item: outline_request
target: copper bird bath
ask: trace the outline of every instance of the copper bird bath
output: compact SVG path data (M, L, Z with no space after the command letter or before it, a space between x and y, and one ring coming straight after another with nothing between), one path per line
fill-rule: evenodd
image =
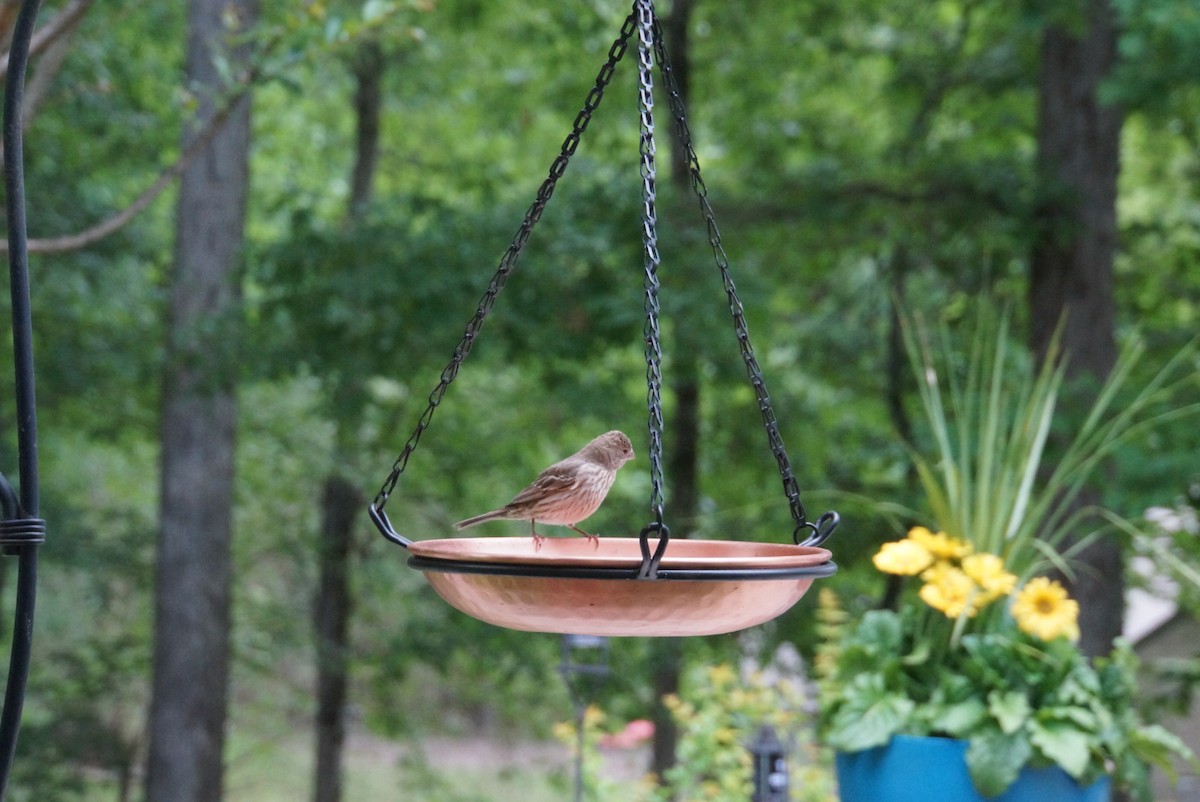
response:
M597 548L583 539L548 540L537 552L528 538L482 538L412 542L410 565L423 571L436 592L455 608L482 620L512 629L600 636L682 636L722 634L763 623L787 611L805 594L814 579L834 573L830 552L820 547L730 541L676 540L662 557L654 581L636 579L642 563L639 538L603 538Z
M573 126L455 350L418 423L370 507L370 517L386 539L410 551L409 566L422 571L433 589L452 606L483 621L516 630L610 636L689 636L727 633L763 623L789 610L816 580L837 572L829 551L821 547L839 522L836 512L825 512L815 523L808 520L757 360L692 144L683 102L663 44L659 21L650 0L636 0ZM631 40L636 40L643 210L642 221L645 304L645 343L652 520L636 538L546 539L538 549L530 537L462 538L414 541L396 532L384 510L411 455L458 372L563 173ZM686 153L688 166L727 299L741 353L761 414L794 522L791 543L779 544L732 540L671 540L663 505L661 370L655 156L652 67L657 59L678 137Z

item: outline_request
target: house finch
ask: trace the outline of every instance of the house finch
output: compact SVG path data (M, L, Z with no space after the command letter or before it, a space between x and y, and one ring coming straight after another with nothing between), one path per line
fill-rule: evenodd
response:
M575 454L548 467L528 486L504 507L458 522L455 527L462 529L487 521L502 519L529 520L536 547L540 548L544 537L535 530L536 523L566 526L598 544L598 538L577 527L577 523L591 516L602 503L614 481L617 470L635 456L629 437L619 431L610 431L594 439Z

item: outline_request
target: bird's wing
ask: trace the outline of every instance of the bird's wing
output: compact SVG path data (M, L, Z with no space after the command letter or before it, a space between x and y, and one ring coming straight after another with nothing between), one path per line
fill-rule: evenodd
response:
M541 473L538 478L515 497L508 506L520 505L546 497L572 488L577 484L579 477L577 471L564 471L557 469L557 466L552 466Z

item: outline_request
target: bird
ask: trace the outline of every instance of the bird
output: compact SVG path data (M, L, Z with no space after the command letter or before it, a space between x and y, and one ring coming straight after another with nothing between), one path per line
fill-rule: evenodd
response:
M565 526L598 545L598 537L579 528L577 524L592 515L600 506L613 484L617 470L635 456L630 439L622 431L612 430L595 438L574 454L549 466L530 484L503 507L458 522L455 527L459 530L493 520L529 520L536 549L540 549L545 537L536 531L536 523Z

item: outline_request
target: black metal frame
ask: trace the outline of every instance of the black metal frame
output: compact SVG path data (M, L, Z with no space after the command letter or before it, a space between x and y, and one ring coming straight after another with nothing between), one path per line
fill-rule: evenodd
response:
M4 520L0 522L0 553L18 556L18 573L9 670L0 723L0 799L5 794L14 757L30 667L39 547L45 540L46 522L38 517L39 507L35 393L25 211L21 107L29 49L40 0L23 0L13 32L6 79L3 126L6 207L8 231L18 443L19 496L4 477L0 476L0 494Z

